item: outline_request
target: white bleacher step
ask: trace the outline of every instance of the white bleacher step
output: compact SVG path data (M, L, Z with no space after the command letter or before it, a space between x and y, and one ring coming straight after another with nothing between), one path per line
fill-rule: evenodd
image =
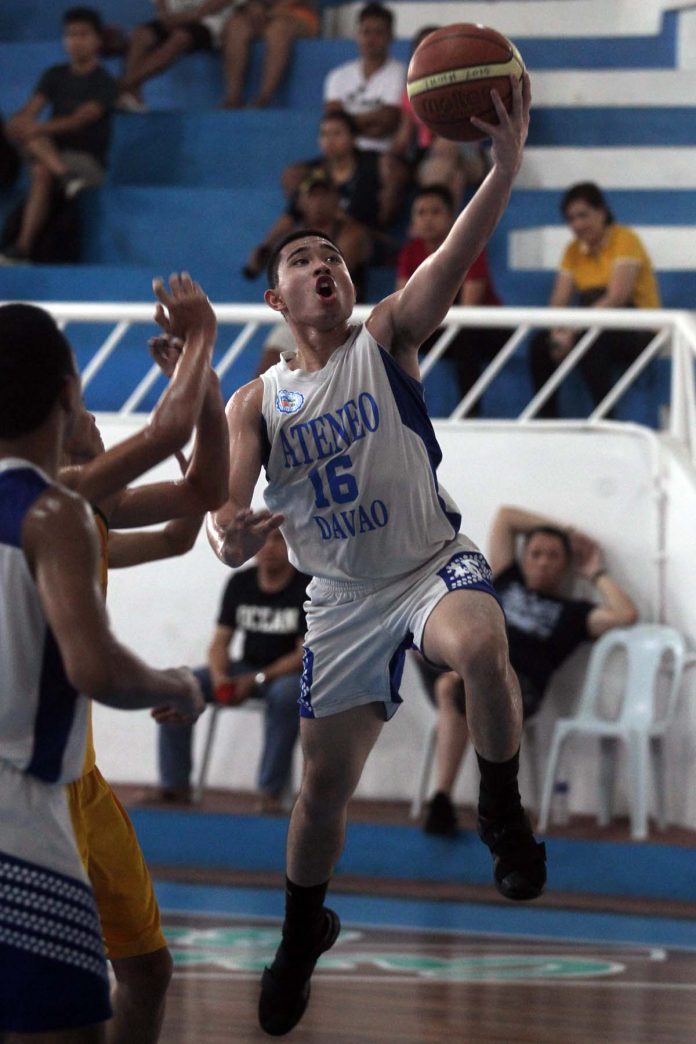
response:
M567 228L559 225L531 228L510 232L508 239L508 261L510 269L520 271L531 271L536 270L555 271L563 251L571 239ZM676 270L691 271L696 270L696 254L694 250L694 228L687 226L632 225L633 230L639 235L650 255L656 270Z
M465 6L458 0L411 2L396 0L388 5L394 14L396 36L410 38L425 24L445 25L458 22L471 22L503 28L506 34L515 37L573 37L652 35L659 33L664 12L677 6L669 0L590 0L525 0L489 0L485 2L467 2ZM362 1L331 5L324 12L324 27L335 35L352 36Z
M531 69L533 106L548 108L570 108L671 107L690 108L696 106L696 70L673 69L601 70L596 69L545 71L536 72Z
M684 147L637 146L629 148L528 147L525 151L522 166L516 180L516 189L556 189L563 191L573 183L600 178L603 189L665 189L667 181L670 190L696 189L696 148Z

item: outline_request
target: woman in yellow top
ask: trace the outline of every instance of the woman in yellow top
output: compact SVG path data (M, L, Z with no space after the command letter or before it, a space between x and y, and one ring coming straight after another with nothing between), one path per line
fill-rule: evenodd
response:
M599 187L591 182L583 182L568 188L561 201L561 213L575 237L565 250L549 301L549 307L628 308L659 308L661 304L657 283L650 259L641 240L631 229L617 224ZM578 365L588 387L595 406L600 403L622 373L653 338L649 331L608 330L600 334ZM580 331L557 328L539 333L531 343L530 362L535 391L540 389L580 336ZM538 412L539 417L558 417L558 405L554 393Z

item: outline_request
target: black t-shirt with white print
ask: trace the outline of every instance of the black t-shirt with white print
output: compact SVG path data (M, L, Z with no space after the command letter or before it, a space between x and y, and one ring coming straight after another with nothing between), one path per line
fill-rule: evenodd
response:
M296 649L298 637L304 637L306 623L303 605L306 599L306 588L311 578L295 571L287 586L278 592L268 593L261 590L258 583L258 571L256 566L234 573L225 588L217 624L243 633L243 645L240 657L253 668L262 668Z
M494 578L495 587L500 596L505 612L511 664L517 673L526 677L543 693L552 674L580 644L591 639L588 629L588 617L595 605L589 601L552 596L532 591L526 587L521 569L517 563L513 563Z

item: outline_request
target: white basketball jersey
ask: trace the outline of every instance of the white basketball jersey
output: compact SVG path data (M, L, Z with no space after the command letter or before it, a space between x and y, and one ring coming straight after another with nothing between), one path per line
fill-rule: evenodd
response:
M0 757L21 771L49 783L72 781L81 775L86 741L87 701L68 681L57 644L44 616L37 590L22 548L22 525L28 510L52 482L39 468L26 461L15 459L0 460Z
M422 384L407 374L362 325L351 328L350 337L319 372L291 370L284 359L263 374L263 413L268 441L265 464L268 483L263 495L269 510L286 515L282 530L290 551L290 560L299 570L317 577L344 580L381 580L407 573L432 557L459 531L461 519L456 506L436 479L441 453L424 402Z

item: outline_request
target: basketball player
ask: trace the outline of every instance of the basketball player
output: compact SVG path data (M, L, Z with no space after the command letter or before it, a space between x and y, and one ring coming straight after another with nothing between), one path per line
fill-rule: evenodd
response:
M80 405L80 386L71 349L49 314L31 305L11 304L0 308L0 1036L49 1044L98 1044L105 1039L103 1023L110 1017L107 974L97 910L75 843L64 784L80 775L85 753L88 696L111 706L134 710L166 702L187 721L196 717L204 707L199 687L188 669L153 670L120 644L110 631L98 582L98 546L91 512L83 499L56 483L59 465Z
M435 476L441 453L425 408L419 376L418 348L445 318L470 264L480 254L506 205L521 158L529 120L530 89L528 77L513 85L513 107L509 115L495 91L492 95L500 124L475 123L492 138L492 169L439 248L425 260L402 289L376 306L363 326L349 324L355 292L341 255L327 238L308 229L279 243L270 261L266 304L284 314L297 344L297 354L237 391L228 406L231 464L229 501L209 522L211 542L222 560L235 567L255 552L271 529L281 526L295 566L316 578L310 583L301 700L304 778L289 826L286 910L282 941L272 965L264 971L259 1008L260 1025L273 1036L288 1033L305 1012L314 962L336 942L339 918L323 905L329 880L343 844L347 805L385 720L395 712L405 650L413 643L433 663L454 669L466 682L468 721L481 768L478 832L493 854L495 884L510 899L533 899L542 893L546 877L544 848L534 839L516 787L522 714L519 687L508 660L504 621L487 562L472 542L459 533L460 514ZM265 511L251 512L249 507L261 464L266 468Z
M193 543L201 521L201 512L224 500L228 461L224 406L216 376L208 363L216 331L215 315L204 293L185 276L171 281L171 295L158 283L158 295L168 312L160 311L187 341L163 337L153 341L153 354L171 382L146 427L106 452L93 416L83 408L67 448L73 465L62 469L60 479L89 500L94 511L101 544L102 582L105 592L107 566L124 566L185 552ZM83 774L68 787L71 813L81 858L93 885L106 948L117 981L112 998L114 1016L107 1029L108 1044L156 1044L164 1016L166 991L172 974L172 962L160 925L160 916L149 872L128 815L99 771L90 728ZM181 480L128 487L124 485L170 454L177 428L186 437L196 422L194 452ZM173 519L163 531L146 533L108 533L112 521L125 528Z

